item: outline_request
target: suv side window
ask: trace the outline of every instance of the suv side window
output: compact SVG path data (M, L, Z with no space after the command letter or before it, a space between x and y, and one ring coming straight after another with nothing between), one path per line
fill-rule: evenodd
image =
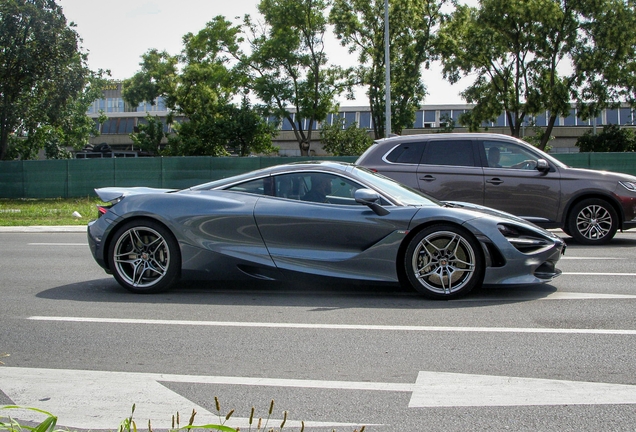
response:
M475 166L475 158L472 141L468 140L431 140L426 146L421 163L431 165Z
M406 164L419 164L424 147L424 144L420 142L407 142L399 145L387 154L385 158L387 162Z
M485 140L479 145L483 145L483 149L487 158L488 166L498 168L521 169L532 170L536 168L538 157L533 153L516 144L503 141L491 141Z

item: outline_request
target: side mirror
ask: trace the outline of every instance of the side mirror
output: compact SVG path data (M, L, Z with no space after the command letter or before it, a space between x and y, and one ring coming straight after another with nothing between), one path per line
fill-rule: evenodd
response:
M549 171L550 167L548 163L545 159L538 159L536 169L541 172L545 172Z
M379 204L381 199L379 194L373 190L369 189L359 189L355 191L354 196L356 202L368 206L372 210L379 216L384 216L390 213L390 212Z

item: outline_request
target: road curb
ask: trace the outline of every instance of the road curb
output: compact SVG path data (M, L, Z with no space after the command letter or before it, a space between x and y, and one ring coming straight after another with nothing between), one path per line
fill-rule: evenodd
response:
M80 225L76 226L0 226L0 233L52 233L75 232L86 232L88 226L84 225Z

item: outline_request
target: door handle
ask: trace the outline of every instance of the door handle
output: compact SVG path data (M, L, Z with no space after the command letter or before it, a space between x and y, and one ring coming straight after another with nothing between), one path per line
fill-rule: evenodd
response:
M434 176L430 175L425 175L424 177L420 177L420 180L427 181L433 181L437 179Z
M493 178L489 180L486 180L486 183L489 183L494 185L498 185L504 183L504 181L499 178Z

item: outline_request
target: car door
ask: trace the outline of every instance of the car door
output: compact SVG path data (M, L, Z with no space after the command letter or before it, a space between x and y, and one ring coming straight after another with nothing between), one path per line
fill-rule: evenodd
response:
M506 140L479 140L480 151L485 160L492 159L484 165L485 186L484 205L516 215L533 222L541 224L548 224L556 221L561 197L560 190L560 172L553 167L548 171L537 171L537 160L541 158L541 154L533 151L522 144ZM499 153L499 161L495 162L492 158L492 154Z
M446 137L438 139L432 139L426 143L417 172L419 189L424 192L442 201L463 201L482 205L484 200L484 186L483 171L481 160L472 140L462 139L449 139Z
M385 216L379 216L366 206L355 202L353 194L361 185L346 178L331 174L322 174L330 177L331 189L324 202L304 201L302 197L261 197L255 206L254 214L257 225L271 256L278 268L288 270L321 275L373 280L386 280L388 274L391 280L397 280L395 260L398 246L406 234L409 221L418 209L410 207L390 206L391 213ZM307 173L276 176L276 192L284 190L280 185L304 183L307 190L311 190L311 182L316 182Z

